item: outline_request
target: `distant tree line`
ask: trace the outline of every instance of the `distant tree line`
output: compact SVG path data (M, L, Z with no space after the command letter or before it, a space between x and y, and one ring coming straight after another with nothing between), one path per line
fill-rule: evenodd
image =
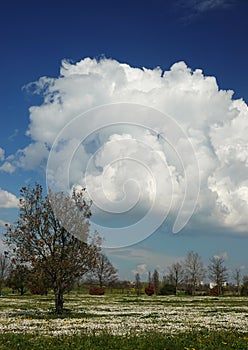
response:
M153 294L167 295L174 294L176 295L180 292L191 295L199 294L204 295L208 294L213 295L221 295L225 293L240 295L248 295L248 276L242 276L240 268L236 268L230 275L226 266L224 258L219 256L212 256L209 260L209 264L205 267L200 256L197 252L189 251L184 260L173 263L168 267L168 273L163 275L160 281L158 270L155 269L152 275L148 272L148 281L145 283L141 283L141 278L139 273L136 272L134 284L137 295L147 291L147 286L150 295L153 288ZM205 277L208 277L210 283L204 283ZM232 282L227 282L229 277Z

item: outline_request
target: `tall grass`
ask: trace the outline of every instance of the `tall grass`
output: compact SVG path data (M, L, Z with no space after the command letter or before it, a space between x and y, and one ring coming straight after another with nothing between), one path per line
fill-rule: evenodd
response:
M199 332L187 332L174 335L169 334L167 335L155 331L137 336L133 333L128 336L114 336L106 332L96 335L93 332L90 336L85 334L66 336L57 336L55 337L26 334L15 334L9 333L0 335L0 350L8 350L76 350L112 350L171 350L215 350L224 349L228 350L232 349L239 350L243 350L248 349L248 334L241 334L237 332L225 332L227 331L218 332L214 331L210 332L205 331Z

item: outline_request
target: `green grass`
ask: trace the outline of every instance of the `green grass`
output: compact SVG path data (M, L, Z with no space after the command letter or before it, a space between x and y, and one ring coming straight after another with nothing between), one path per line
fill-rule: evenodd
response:
M8 350L6 349L18 350L63 350L79 349L84 350L146 350L150 349L153 350L214 350L224 349L228 350L233 349L237 350L241 349L244 350L248 348L248 334L245 335L233 332L207 332L191 332L181 333L177 335L162 335L161 333L151 332L137 336L134 333L124 337L111 335L105 332L99 335L90 334L90 336L85 334L68 336L59 336L54 337L46 336L41 337L28 334L15 334L9 333L0 335L0 350Z

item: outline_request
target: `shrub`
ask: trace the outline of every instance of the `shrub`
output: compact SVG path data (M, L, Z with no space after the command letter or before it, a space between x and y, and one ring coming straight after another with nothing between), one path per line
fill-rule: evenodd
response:
M105 291L105 289L97 286L95 286L89 289L89 294L92 295L104 295Z
M152 296L155 292L154 286L153 285L149 285L145 288L145 292L148 296Z
M158 294L163 295L175 295L176 293L176 287L174 285L170 284L164 284L160 290L160 293Z
M31 294L38 295L47 295L49 290L49 288L42 287L38 286L33 286L35 287L31 287L30 290Z
M210 293L208 293L212 296L218 296L219 294L217 286L214 287L210 289Z
M248 296L248 287L246 286L242 286L241 291L241 295L244 296Z

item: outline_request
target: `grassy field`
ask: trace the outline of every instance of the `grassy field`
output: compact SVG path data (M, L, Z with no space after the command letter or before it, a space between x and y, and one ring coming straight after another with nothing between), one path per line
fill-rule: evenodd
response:
M141 297L118 295L92 296L75 294L71 293L65 297L65 314L58 316L53 313L53 300L52 295L47 297L35 296L15 296L9 295L0 298L0 349L85 349L90 350L121 349L168 350L181 349L185 350L210 349L248 349L248 298L240 297L221 297L217 298L205 297Z

